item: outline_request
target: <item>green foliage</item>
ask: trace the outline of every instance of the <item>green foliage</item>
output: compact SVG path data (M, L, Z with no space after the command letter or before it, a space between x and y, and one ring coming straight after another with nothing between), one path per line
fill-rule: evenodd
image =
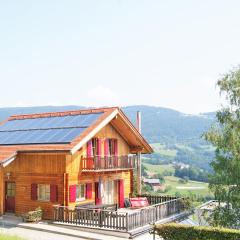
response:
M182 168L178 166L176 166L175 169L175 176L178 177L183 178L187 178L191 180L199 181L204 182L208 182L208 175L210 174L202 169L195 167L190 166L189 168Z
M172 223L170 224L160 225L155 225L154 228L154 232L160 236L165 240L186 240L184 239L191 240L239 240L240 238L240 231L230 229L206 227L199 227L184 225Z
M158 174L154 174L151 178L155 179L159 179L160 183L160 184L164 184L165 182L164 175L163 177L161 173L156 173Z
M146 194L147 193L151 193L153 190L151 186L147 184L142 184L142 193Z
M180 178L178 182L181 184L185 184L188 183L189 179L185 177L184 178Z
M204 134L205 139L211 143L216 149L215 153L216 155L215 159L211 164L214 171L210 178L210 189L214 192L216 200L227 204L224 206L219 206L212 215L212 220L210 224L228 227L240 228L240 150L240 67L232 70L223 76L223 78L219 80L217 84L220 89L220 92L225 95L228 105L217 112L217 117L218 125L213 126L209 131Z

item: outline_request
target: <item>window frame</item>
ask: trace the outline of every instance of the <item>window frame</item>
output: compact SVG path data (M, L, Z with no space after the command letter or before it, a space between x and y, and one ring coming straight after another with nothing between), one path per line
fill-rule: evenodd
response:
M82 183L83 184L77 184L76 187L76 202L78 202L86 200L86 184ZM78 194L78 190L79 192L78 188L80 188L81 188L82 185L84 189L83 188L83 195L85 196L80 196L79 198ZM80 195L82 190L80 189Z
M51 194L51 188L50 184L37 184L37 200L39 201L46 202L50 202ZM40 195L43 194L39 192L42 190L40 190L43 186L44 188L44 195L43 199L42 196L40 199Z
M115 152L116 150L115 147L116 149L115 143L116 139L114 138L109 138L108 141L109 156L115 156Z

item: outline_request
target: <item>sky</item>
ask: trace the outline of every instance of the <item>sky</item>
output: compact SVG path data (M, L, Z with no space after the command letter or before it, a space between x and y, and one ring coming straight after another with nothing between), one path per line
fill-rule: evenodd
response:
M8 1L0 0L0 107L59 105L104 106L148 105L172 108L186 113L195 114L202 112L214 111L219 108L222 101L216 87L216 81L226 72L240 63L240 0L200 0L103 0L46 0L36 1L14 0Z

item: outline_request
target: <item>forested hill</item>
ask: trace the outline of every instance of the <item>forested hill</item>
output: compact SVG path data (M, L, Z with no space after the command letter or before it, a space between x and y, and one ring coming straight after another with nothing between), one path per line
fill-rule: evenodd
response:
M201 136L211 125L214 121L215 117L215 113L205 113L198 115L189 115L167 108L147 106L129 106L122 109L135 124L136 114L137 111L141 111L142 115L142 133L151 144L152 142L156 153L153 157L156 161L175 160L187 163L192 163L195 165L206 168L210 159L212 158L213 149L209 148L201 138ZM40 107L0 108L0 121L1 121L14 114L21 114L42 112L70 110L85 108L82 106L44 106Z

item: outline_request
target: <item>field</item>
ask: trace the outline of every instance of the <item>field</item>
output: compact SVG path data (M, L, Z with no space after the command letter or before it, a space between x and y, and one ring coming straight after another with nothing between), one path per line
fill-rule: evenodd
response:
M208 183L199 182L195 181L189 181L185 184L180 184L179 182L179 178L172 176L167 176L166 178L165 176L166 186L171 186L171 189L166 193L172 195L173 195L177 192L181 193L180 194L188 196L189 195L192 193L193 194L204 196L210 195L210 193L208 187Z
M158 173L162 175L163 175L167 172L172 173L167 176L164 176L165 181L165 185L167 190L164 194L169 195L181 194L183 196L187 196L196 195L197 197L201 197L212 196L212 195L208 188L208 183L193 181L190 180L186 183L179 183L180 178L173 176L175 170L172 164L164 165L154 165L146 163L143 163L149 176L151 176Z
M167 171L173 174L169 174L169 175L173 175L175 170L173 166L174 165L169 164L163 165L154 165L146 163L143 163L143 164L147 169L147 171L149 175L158 174L158 173L162 174Z
M159 143L152 143L151 145L154 150L154 152L158 153L164 156L173 157L175 157L177 152L177 150L170 149L169 150L166 146Z

